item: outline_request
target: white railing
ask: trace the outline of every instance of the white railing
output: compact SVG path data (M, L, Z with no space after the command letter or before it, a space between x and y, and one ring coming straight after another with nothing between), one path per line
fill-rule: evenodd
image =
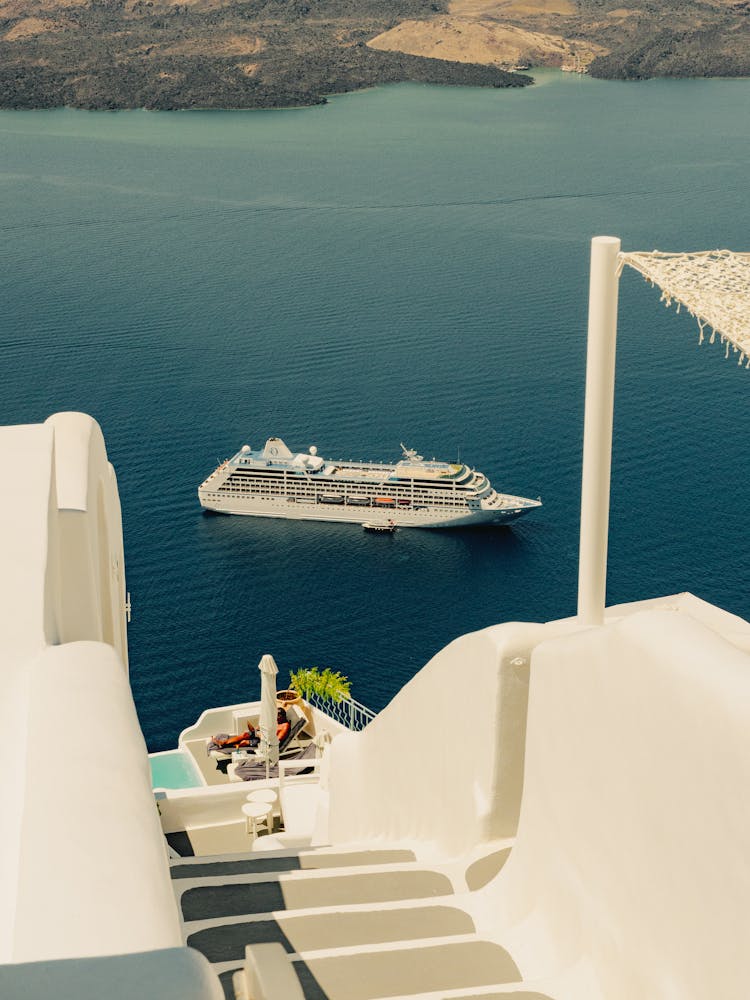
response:
M322 699L313 694L306 699L308 703L352 731L358 731L363 729L375 718L376 713L354 699L350 698L345 698L337 702Z

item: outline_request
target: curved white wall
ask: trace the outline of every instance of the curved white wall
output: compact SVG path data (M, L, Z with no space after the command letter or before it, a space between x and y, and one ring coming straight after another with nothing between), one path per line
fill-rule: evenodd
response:
M529 654L534 645L551 632L549 626L512 623L494 627L459 638L440 652L415 676L363 732L336 737L329 750L329 840L335 844L381 840L392 842L421 842L422 850L452 856L472 849L482 842L514 835L521 793Z
M484 924L510 948L526 979L555 983L555 1000L632 1000L637 997L689 1000L744 1000L748 995L747 927L750 908L750 866L748 858L750 763L750 656L735 646L737 620L711 608L713 628L683 611L646 611L612 624L540 644L532 656L524 791L517 842L503 871L486 892ZM723 624L732 642L716 630Z
M112 1000L131 1000L142 997L148 1000L224 1000L224 993L218 979L202 955L192 949L180 948L123 956L60 961L48 961L0 966L0 996L5 1000L82 1000L89 998Z
M45 424L0 429L0 552L0 726L6 750L0 759L2 818L0 829L0 963L141 951L181 945L181 936L158 815L151 790L147 756L127 680L124 565L117 485L98 424L83 414L66 413L53 416Z
M456 640L430 662L363 733L336 738L330 749L330 841L338 846L349 842L410 843L444 858L471 852L485 841L516 833L516 807L520 804L516 840L506 866L470 903L478 931L509 949L528 987L559 1000L707 1000L744 1000L748 996L747 915L750 910L750 866L748 858L750 763L750 624L685 594L611 609L604 627L582 629L574 619L543 626L503 625ZM527 714L526 710L527 667L518 661L531 658Z
M23 804L12 958L16 961L110 954L170 947L182 943L166 860L164 842L151 787L147 752L121 662L112 648L100 643L82 642L49 648L30 666L29 691L30 728L26 756L15 761L28 774Z
M112 645L127 667L127 644L125 614L125 584L121 513L115 473L107 458L103 436L98 424L88 416L78 413L57 413L44 422L54 432L56 514L55 518L58 584L55 591L59 643L91 638Z

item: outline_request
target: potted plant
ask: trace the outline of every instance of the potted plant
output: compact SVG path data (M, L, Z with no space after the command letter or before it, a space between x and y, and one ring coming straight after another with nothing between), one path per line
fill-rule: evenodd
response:
M277 691L276 696L277 706L285 709L292 705L298 704L302 701L300 693L296 690L291 688L285 690Z
M323 701L339 702L350 697L351 684L346 676L329 668L321 670L317 667L302 668L290 674L290 689L300 698L309 699L314 696Z

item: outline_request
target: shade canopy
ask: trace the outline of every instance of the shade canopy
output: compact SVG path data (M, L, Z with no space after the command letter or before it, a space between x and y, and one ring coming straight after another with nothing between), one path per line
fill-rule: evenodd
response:
M704 341L706 327L710 332L710 343L714 342L717 335L725 346L725 356L729 356L731 348L738 356L738 363L750 368L750 254L738 253L727 250L705 251L707 252L667 253L658 251L623 253L619 254L620 268L627 264L661 289L661 299L669 306L674 302L685 307L697 320L700 331L700 343Z

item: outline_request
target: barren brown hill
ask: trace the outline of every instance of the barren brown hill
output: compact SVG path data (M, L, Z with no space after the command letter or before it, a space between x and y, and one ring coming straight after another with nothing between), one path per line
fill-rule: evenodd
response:
M218 0L192 0L177 3L155 0L0 0L0 107L44 107L66 105L90 108L247 108L313 104L325 101L325 95L387 82L412 81L503 87L527 85L529 79L502 71L498 66L457 63L394 52L379 52L366 46L366 41L407 18L425 19L435 15L437 5L426 0L382 0L362 4L339 0L253 0L229 3Z
M622 77L750 74L749 0L733 3L688 0L672 6L650 0L635 7L621 7L622 0L239 0L0 0L0 107L46 107L64 105L92 108L267 107L321 103L326 95L387 82L412 81L499 87L527 85L531 79L508 71L519 63L586 68L593 74Z
M616 77L750 75L750 0L711 0L707 2L648 0L635 6L623 6L620 0L450 0L447 15L402 22L368 43L379 49L476 62L510 65L524 63L588 71L597 76Z

